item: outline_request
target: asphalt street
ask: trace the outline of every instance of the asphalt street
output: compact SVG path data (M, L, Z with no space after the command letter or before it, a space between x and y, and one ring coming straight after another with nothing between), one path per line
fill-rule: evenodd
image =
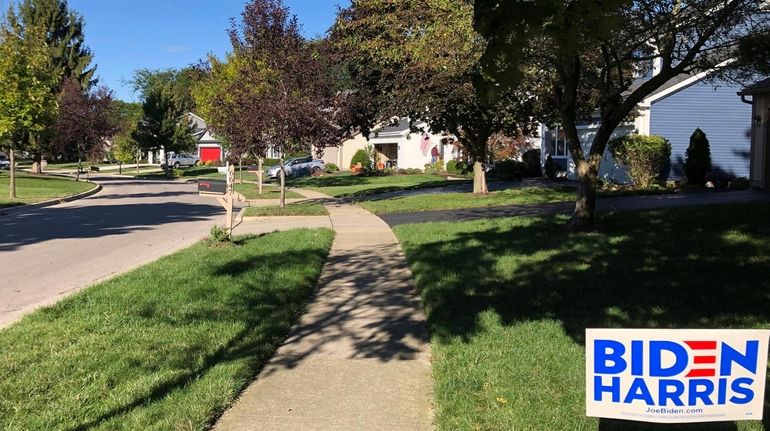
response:
M94 178L104 189L92 197L64 204L17 213L0 214L0 327L6 326L35 308L54 303L69 294L97 282L134 268L185 247L203 238L214 224L223 221L224 211L214 199L199 197L194 184L157 181L146 181L103 176Z

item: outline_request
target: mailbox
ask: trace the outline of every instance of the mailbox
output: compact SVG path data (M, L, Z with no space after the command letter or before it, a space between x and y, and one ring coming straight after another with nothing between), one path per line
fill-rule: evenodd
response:
M223 180L200 179L198 182L198 192L217 194L225 194L227 190L227 182Z

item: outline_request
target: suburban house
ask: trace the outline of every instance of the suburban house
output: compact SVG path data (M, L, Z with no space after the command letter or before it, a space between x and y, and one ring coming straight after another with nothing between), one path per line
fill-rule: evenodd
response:
M322 158L325 163L335 163L343 170L350 169L352 156L359 150L371 145L377 151L378 163L381 167L402 169L409 168L424 169L426 164L431 163L431 151L435 146L440 156L445 161L457 157L457 151L454 145L446 140L444 135L410 130L408 119L403 119L396 125L383 126L372 131L368 138L359 133L344 141L335 147L328 147L324 149ZM428 130L426 123L416 123L415 128L422 130Z
M749 177L749 163L751 147L751 125L749 119L751 108L735 95L741 88L736 84L726 81L709 79L708 72L695 75L686 75L674 78L640 103L638 107L638 114L633 123L625 124L617 128L612 138L631 133L663 136L671 142L672 150L669 178L680 179L684 177L683 166L690 137L696 128L702 129L710 140L713 174L735 177ZM551 130L543 126L541 130L541 152L544 161L549 153L558 167L569 178L576 178L575 165L568 153L564 135L557 127ZM617 163L607 150L600 171L600 178L622 183L629 181L625 168ZM578 127L583 148L587 151L600 125L597 118L594 122L583 124Z
M770 77L746 88L738 93L742 101L751 104L751 134L751 154L750 177L751 186L765 189L770 188L770 149L768 144L770 140Z
M195 155L199 158L201 162L220 162L224 160L226 154L221 142L209 128L205 120L191 112L185 115L189 122L190 121L194 128L193 134L196 140ZM162 149L153 154L153 153L148 154L148 163L164 163L165 153Z

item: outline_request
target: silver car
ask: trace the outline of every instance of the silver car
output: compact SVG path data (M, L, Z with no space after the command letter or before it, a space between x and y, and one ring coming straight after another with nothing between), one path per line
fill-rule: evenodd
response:
M10 169L10 162L5 154L1 153L0 154L0 169Z
M168 160L168 165L174 168L178 168L184 166L193 166L197 165L200 161L200 159L194 155L186 153L179 153L177 154L173 153L169 153Z
M301 157L287 160L284 163L287 177L299 177L318 173L324 170L325 166L324 161L310 157ZM266 173L269 178L280 178L280 164L267 169Z

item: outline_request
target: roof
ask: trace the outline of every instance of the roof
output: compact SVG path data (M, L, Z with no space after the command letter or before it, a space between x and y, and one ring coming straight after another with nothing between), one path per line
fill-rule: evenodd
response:
M749 86L744 89L737 94L742 95L750 95L757 94L766 93L770 92L770 78L767 78Z

